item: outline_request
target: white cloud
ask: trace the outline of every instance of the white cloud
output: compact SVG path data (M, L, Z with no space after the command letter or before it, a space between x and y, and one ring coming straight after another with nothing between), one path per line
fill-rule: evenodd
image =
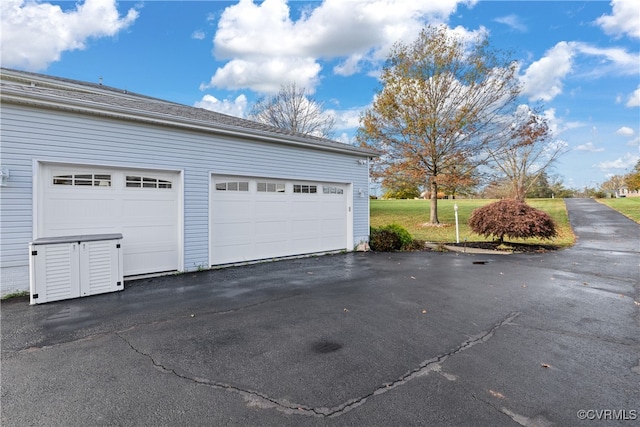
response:
M550 108L544 111L543 116L547 122L551 133L557 136L564 132L568 130L580 128L586 126L586 123L576 121L572 122L567 122L560 118L556 117L556 112L554 108ZM597 131L594 127L593 132L597 133Z
M85 49L89 38L112 36L131 25L138 16L138 11L132 8L128 10L126 16L120 17L115 0L87 0L83 3L76 4L73 10L63 11L60 6L47 3L37 3L33 1L15 0L2 0L0 8L0 25L2 29L0 37L2 66L13 67L34 71L43 70L51 63L59 60L62 52Z
M335 129L338 130L354 129L359 127L359 121L361 113L368 107L366 105L365 107L349 109L347 110L327 110L327 113L331 114L335 119Z
M633 136L635 132L634 131L634 130L628 127L624 126L623 126L616 131L616 135L617 134L628 137Z
M522 23L517 15L513 14L497 18L493 21L504 24L508 26L514 30L521 32L527 32L528 29L526 25Z
M633 93L629 95L627 102L625 105L628 107L640 107L640 85Z
M611 0L612 10L612 15L603 15L596 20L596 23L608 34L620 37L626 35L636 38L640 38L640 3L636 0Z
M553 48L546 52L545 56L539 60L532 63L521 77L523 88L523 94L528 96L530 100L535 101L537 100L550 101L562 92L563 85L562 80L572 71L574 50L571 44L563 41L556 44Z
M588 142L586 143L575 147L575 150L581 151L596 152L603 152L605 148L599 147L595 147L595 146L592 142Z
M202 100L195 102L193 106L200 108L242 118L246 117L246 115L248 104L246 96L242 94L237 97L233 100L226 99L221 101L211 95L208 94L203 96Z
M591 74L599 76L615 74L634 75L638 74L638 65L640 62L640 54L632 54L621 48L599 48L586 43L572 42L571 44L575 49L579 53L590 56L599 57L603 59L597 70L592 70Z
M624 137L631 138L627 143L626 145L631 146L636 146L640 145L640 136L636 136L634 139L635 132L632 128L625 126L623 126L616 131L616 134L620 135Z
M200 90L212 87L223 87L227 89L238 89L249 88L257 92L276 93L282 85L288 82L295 82L298 86L306 89L309 94L313 94L319 81L318 77L321 67L313 58L297 58L274 57L265 58L258 63L251 60L235 59L229 62L223 67L218 69L208 85L201 85Z
M631 146L640 146L640 136L637 137L633 139L628 141L626 145Z
M365 56L361 54L353 54L339 65L335 66L333 70L336 75L349 76L354 74L361 70L361 62Z
M629 153L627 153L620 157L614 160L601 162L596 165L599 169L603 170L616 169L628 169L634 166L640 160L640 156Z
M352 136L348 136L350 135L346 133L342 133L338 136L333 138L334 140L345 144L354 145L356 144L356 138Z
M201 40L205 39L206 36L203 30L197 30L193 32L191 36L192 38L197 40Z
M336 74L348 75L361 71L362 67L385 59L391 46L398 40L409 42L415 38L426 21L444 22L449 15L455 11L459 0L445 0L414 2L403 0L325 0L314 8L309 6L297 20L292 20L287 0L266 0L258 4L250 0L240 0L237 4L227 7L220 17L214 41L214 54L217 59L230 61L215 72L210 81L203 87L238 88L247 88L260 92L276 92L283 83L294 82L312 93L319 82L320 60L338 59L344 61L333 69ZM466 4L474 4L477 0L465 0Z
M520 77L523 87L523 94L529 97L529 101L550 101L563 92L563 82L566 77L576 71L577 65L576 56L581 55L585 57L595 57L600 59L598 65L590 64L582 67L589 70L583 72L593 77L601 77L619 74L626 75L636 75L638 71L638 63L640 63L640 55L628 52L621 48L600 48L586 43L561 41L552 48L548 50L542 58L532 63ZM638 101L630 100L631 106L636 102L640 103L640 88L637 95Z

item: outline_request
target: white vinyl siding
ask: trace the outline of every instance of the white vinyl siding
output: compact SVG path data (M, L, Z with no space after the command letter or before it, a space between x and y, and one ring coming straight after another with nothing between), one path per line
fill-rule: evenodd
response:
M0 212L2 220L2 237L0 247L2 258L2 294L15 290L27 290L28 264L27 243L41 235L34 223L34 176L37 172L37 162L102 166L120 168L183 171L182 231L182 270L194 270L209 263L209 202L211 174L234 176L252 176L276 179L285 176L289 179L304 182L331 182L350 183L353 192L352 211L353 219L352 240L355 244L368 238L368 166L359 163L364 155L328 151L319 149L221 136L210 133L132 121L20 106L3 102L1 119L2 135L2 166L9 169L11 176L6 186L0 188Z

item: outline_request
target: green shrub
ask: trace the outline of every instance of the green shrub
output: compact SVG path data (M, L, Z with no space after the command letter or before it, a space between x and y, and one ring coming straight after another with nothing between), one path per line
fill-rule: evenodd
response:
M495 236L499 242L503 242L504 236L512 238L526 238L537 237L545 239L551 239L557 235L555 222L547 213L529 206L523 201L512 199L504 199L474 210L468 220L468 224L472 231L486 237Z
M412 244L413 239L410 233L403 227L398 224L394 223L381 228L384 230L392 231L399 236L401 243L401 247L404 248Z
M403 249L406 250L415 250L414 240L408 231L400 225L395 223L379 228L370 228L370 239L369 244L372 251L391 251Z
M398 234L393 231L385 229L377 229L373 228L370 230L369 245L371 250L379 252L386 252L398 250L402 248L402 242Z

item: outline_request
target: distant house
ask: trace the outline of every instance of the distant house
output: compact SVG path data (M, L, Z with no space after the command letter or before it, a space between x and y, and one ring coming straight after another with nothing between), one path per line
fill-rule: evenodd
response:
M360 242L368 240L369 229L368 164L373 151L319 138L291 133L258 123L96 84L1 68L1 165L0 207L1 253L0 273L2 294L29 289L29 242L38 238L109 233L122 233L124 279L143 275L195 270L215 266L330 251L351 250Z
M618 188L615 192L615 196L616 198L635 197L640 197L640 191L636 190L629 190L626 186L622 186L624 187Z

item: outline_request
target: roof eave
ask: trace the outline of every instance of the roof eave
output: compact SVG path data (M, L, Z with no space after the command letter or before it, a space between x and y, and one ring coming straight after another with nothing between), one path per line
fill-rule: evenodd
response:
M35 106L94 115L180 128L257 141L296 146L325 151L337 152L364 157L378 157L378 153L369 149L338 143L321 143L292 135L281 135L252 129L233 126L190 118L178 117L160 113L76 99L69 99L43 93L35 93L23 90L18 90L6 85L1 92L0 97L3 103L10 103Z

